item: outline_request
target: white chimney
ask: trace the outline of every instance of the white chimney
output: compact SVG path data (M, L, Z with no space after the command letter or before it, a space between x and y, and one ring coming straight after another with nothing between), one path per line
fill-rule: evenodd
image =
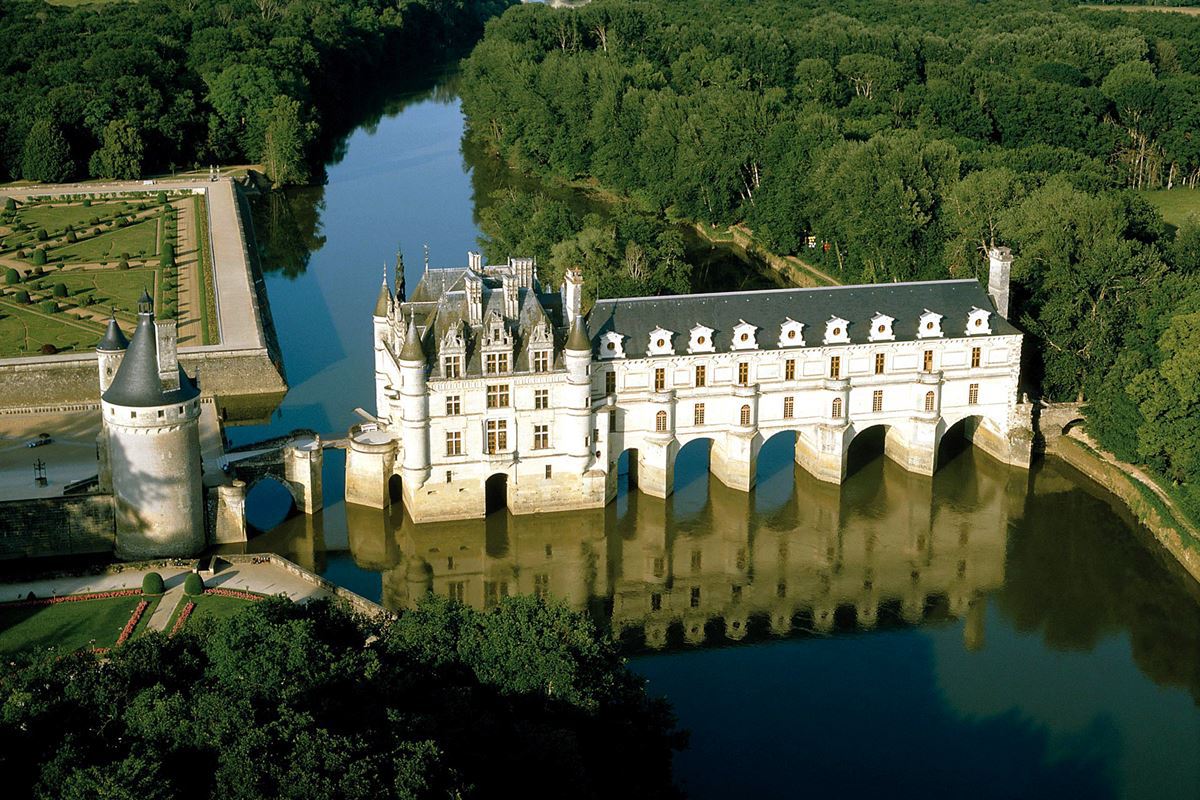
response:
M483 285L482 280L476 273L468 272L465 277L468 323L473 326L482 325L483 313Z
M564 313L566 317L566 324L569 328L574 322L575 317L581 313L582 304L583 278L582 271L577 267L567 269L561 289Z
M468 269L477 273L483 271L483 261L482 254L477 252L468 251Z
M993 247L988 250L989 263L988 294L1000 316L1007 319L1009 314L1010 286L1010 278L1013 255L1008 247Z

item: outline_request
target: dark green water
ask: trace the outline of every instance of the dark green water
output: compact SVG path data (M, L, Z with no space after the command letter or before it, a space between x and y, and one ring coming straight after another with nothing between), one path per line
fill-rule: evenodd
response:
M584 513L415 527L397 507L387 514L341 504L343 464L335 450L326 455L324 512L313 518L289 516L283 489L262 483L250 495L251 518L267 531L250 548L279 551L362 594L400 609L431 589L483 607L505 593L546 591L589 613L629 645L632 666L673 703L692 744L676 760L677 779L693 797L826 795L1200 798L1200 589L1158 553L1121 512L1059 465L1042 464L1031 473L1009 470L968 449L950 455L934 480L914 477L866 451L863 466L840 488L820 484L792 465L788 443L776 439L760 455L758 489L742 495L707 479L706 453L693 444L680 456L674 496L666 502L624 493L609 509ZM477 210L493 189L517 180L478 154L461 151L462 120L451 80L380 103L380 117L350 133L329 167L327 185L258 201L256 229L265 251L268 290L292 389L271 425L230 430L236 444L305 426L329 433L344 431L373 397L370 316L382 266L402 244L411 287L419 276L424 242L434 265L461 264L478 237ZM769 281L727 253L706 256L708 286L763 286Z

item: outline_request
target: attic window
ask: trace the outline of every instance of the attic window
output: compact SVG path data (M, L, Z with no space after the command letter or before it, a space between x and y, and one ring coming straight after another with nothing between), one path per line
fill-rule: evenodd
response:
M840 336L841 334L841 328L839 327L835 327L832 332L834 336Z
M740 340L744 342L745 341L747 341L749 337L748 334L744 333L740 335Z
M886 326L881 324L877 327L877 332L881 334L883 334L886 330Z
M659 338L656 343L657 347L661 348L665 346L665 340L661 338Z
M615 349L615 344L611 341L609 342L608 342L606 346L609 351L611 351Z
M794 339L796 334L795 330L793 329L794 330L789 330L787 333L787 338L790 339Z
M974 321L974 326L977 327L981 327L982 325L982 319L977 317Z
M707 339L702 335L697 338L697 343L703 345ZM660 340L660 344L661 346L661 342Z
M930 321L926 323L926 330L932 330L934 327L934 322Z

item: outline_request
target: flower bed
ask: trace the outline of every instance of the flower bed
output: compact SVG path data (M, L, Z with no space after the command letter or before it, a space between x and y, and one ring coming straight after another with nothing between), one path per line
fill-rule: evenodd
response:
M204 591L204 594L240 599L250 601L261 601L265 596L245 591L219 588L209 588Z
M0 603L0 607L7 608L17 608L47 606L60 603L77 602L133 596L142 594L140 589L124 589L111 591L57 596L48 598L37 598L30 600L22 600Z
M183 608L176 619L169 636L174 636L180 631L195 608L195 602L189 601Z
M118 646L128 640L149 605L148 600L141 600L131 615L118 638L116 644Z

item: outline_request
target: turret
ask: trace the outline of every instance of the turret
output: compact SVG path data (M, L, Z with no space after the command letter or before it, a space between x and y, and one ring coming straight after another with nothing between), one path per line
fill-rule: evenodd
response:
M989 265L988 294L1000 316L1007 319L1009 315L1010 283L1010 276L1013 257L1009 247L993 247L988 250Z
M404 344L398 358L401 376L400 392L403 436L403 480L413 489L420 488L429 477L430 468L428 398L426 379L427 361L414 315L409 320Z
M591 341L586 331L586 323L582 315L576 315L572 323L564 351L564 359L567 372L568 385L564 398L567 406L562 412L562 425L565 438L565 448L568 454L579 459L577 466L581 473L586 470L594 445L590 440L592 424L591 395L591 374L592 348Z
M110 316L105 334L96 347L98 359L99 384L101 393L107 391L120 365L129 343L117 322L115 316Z
M388 369L389 359L387 348L391 338L391 328L395 315L395 307L388 287L385 267L382 281L377 298L372 318L373 330L374 369L376 389L376 408L382 413L387 406L387 391L389 387Z

